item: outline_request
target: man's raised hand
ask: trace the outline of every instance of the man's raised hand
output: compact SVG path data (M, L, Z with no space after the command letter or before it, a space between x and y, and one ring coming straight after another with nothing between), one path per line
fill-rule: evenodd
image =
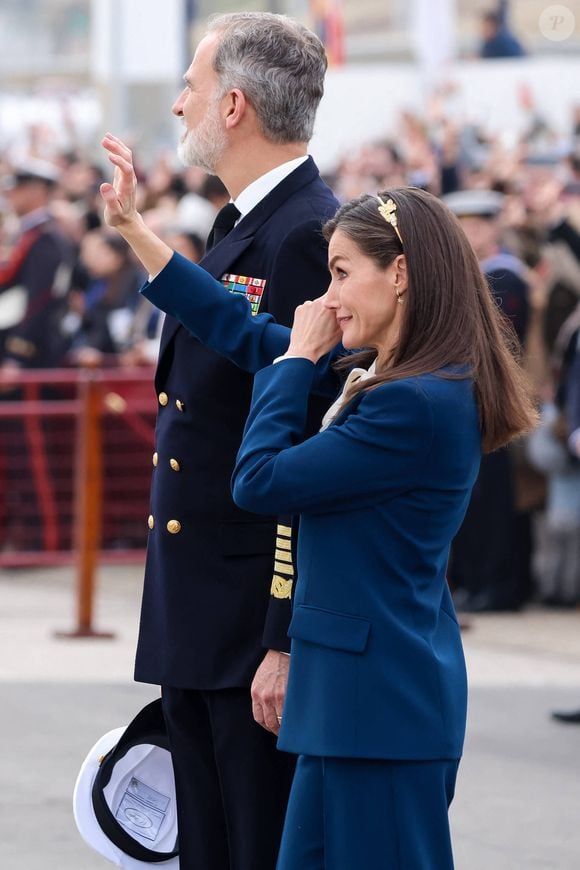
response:
M133 165L131 150L119 139L107 132L101 143L107 152L108 159L115 167L114 172L113 183L103 183L100 187L100 192L105 204L104 217L105 223L109 226L118 228L139 218L136 208L136 195L137 181Z

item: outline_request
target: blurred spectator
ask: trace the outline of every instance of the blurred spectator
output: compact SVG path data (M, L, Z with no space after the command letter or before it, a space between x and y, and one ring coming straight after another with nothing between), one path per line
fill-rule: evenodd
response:
M211 229L216 214L229 200L229 196L222 182L215 176L207 176L197 191L189 191L182 197L177 205L176 214L177 222L183 229L200 237L205 241Z
M157 359L163 322L164 314L152 306L150 302L144 297L140 297L136 308L131 330L128 349L120 356L119 363L124 366L154 365ZM168 245L183 256L196 263L200 261L205 249L205 245L201 238L193 233L170 227L159 227L160 235Z
M580 372L580 306L573 319L575 328L570 338L564 357L564 364L558 394L559 409L564 411L563 432L571 458L568 468L568 478L571 484L568 501L572 508L572 517L568 514L568 521L572 520L572 533L567 535L560 548L560 559L567 567L574 586L575 597L572 602L577 604L580 590ZM553 712L552 717L557 721L569 724L580 724L580 708L570 710ZM556 591L561 595L563 590L560 586ZM554 529L556 537L559 529Z
M566 384L563 399L565 403L567 427L567 443L571 454L575 459L580 460L580 324L578 328L573 334L570 343L570 359L568 365ZM577 570L580 577L580 563Z
M13 368L47 367L59 364L65 351L59 325L73 265L73 248L59 228L50 210L50 201L58 180L58 173L55 167L43 161L31 160L14 168L14 173L4 181L3 193L17 222L13 243L9 247L6 260L0 267L0 365L4 371Z
M101 223L101 210L98 198L100 184L105 180L101 169L72 152L62 156L61 163L63 167L60 179L60 186L62 199L80 206L84 206L84 215L87 230L91 230L99 227Z
M461 609L475 612L519 609L531 595L530 582L529 516L526 521L516 517L516 500L512 450L506 448L482 456L481 466L464 522L453 543L449 574ZM511 322L520 343L525 341L529 307L525 265L502 247L500 216L504 201L503 194L488 190L459 191L444 198L446 204L459 218L498 303Z
M507 17L508 11L508 0L499 0L498 10L486 12L482 17L482 43L480 51L481 58L489 59L524 57L526 53L521 44L509 28Z
M580 402L580 368L578 346L579 328L573 334L564 356L555 403L546 403L543 408L541 425L530 441L529 450L532 461L547 474L548 484L545 523L545 539L540 556L542 603L563 607L576 607L580 599L580 466L578 406Z
M204 180L198 191L202 197L208 200L214 209L216 213L229 201L229 195L225 186L221 180L217 176L207 175Z
M145 277L139 266L135 263L125 242L116 234L99 228L88 233L82 242L80 260L87 272L88 282L83 291L74 289L69 296L69 312L63 323L64 331L69 334L71 342L71 357L78 365L98 366L106 355L117 354L126 349L129 345L135 310L139 301L138 291Z
M539 557L542 601L547 604L562 606L576 606L580 599L580 362L579 346L580 326L580 300L561 327L554 343L553 363L555 387L554 398L545 402L542 412L542 421L538 431L530 440L529 449L532 462L547 475L547 496L544 545ZM561 211L561 200L557 200L551 212L552 224L550 235L564 241L580 262L580 235ZM577 290L580 299L580 286Z
M190 192L181 198L177 205L176 214L177 220L181 226L193 233L206 239L211 229L216 212L213 206L203 197L196 193Z

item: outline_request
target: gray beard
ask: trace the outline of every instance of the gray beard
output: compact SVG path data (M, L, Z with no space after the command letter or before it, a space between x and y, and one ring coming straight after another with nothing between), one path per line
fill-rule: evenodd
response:
M199 131L189 131L178 146L177 152L179 160L186 166L196 166L211 174L216 174L216 168L222 156L226 146L226 138L222 130L215 125L206 122L206 126Z

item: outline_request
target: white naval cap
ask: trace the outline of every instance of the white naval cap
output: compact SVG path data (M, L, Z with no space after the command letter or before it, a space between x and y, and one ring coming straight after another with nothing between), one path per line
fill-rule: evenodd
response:
M3 179L1 186L3 190L10 190L21 184L38 181L42 182L46 185L52 187L58 183L60 176L60 172L57 166L47 161L36 158L28 158L13 165L11 173Z
M179 870L175 787L172 763L160 700L147 704L126 728L117 728L101 737L89 752L78 775L73 796L73 813L78 830L88 845L117 867L134 870L155 866L169 870Z
M486 189L474 189L457 191L441 198L444 203L457 217L472 217L493 218L498 216L503 206L505 196L498 192Z

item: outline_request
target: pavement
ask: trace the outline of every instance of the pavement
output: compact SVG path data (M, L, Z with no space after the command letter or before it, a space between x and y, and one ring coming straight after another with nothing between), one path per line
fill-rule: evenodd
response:
M140 568L105 568L99 573L94 627L115 632L114 639L58 639L54 632L74 628L75 596L73 572L68 569L0 572L0 870L98 870L111 866L85 846L75 828L71 810L71 794L80 764L92 744L105 732L128 722L140 707L157 695L156 687L133 684L131 677L137 629L142 572ZM549 719L550 709L580 706L580 612L550 612L533 608L521 614L477 616L464 636L471 691L467 742L451 816L457 870L580 870L580 727L558 725Z

